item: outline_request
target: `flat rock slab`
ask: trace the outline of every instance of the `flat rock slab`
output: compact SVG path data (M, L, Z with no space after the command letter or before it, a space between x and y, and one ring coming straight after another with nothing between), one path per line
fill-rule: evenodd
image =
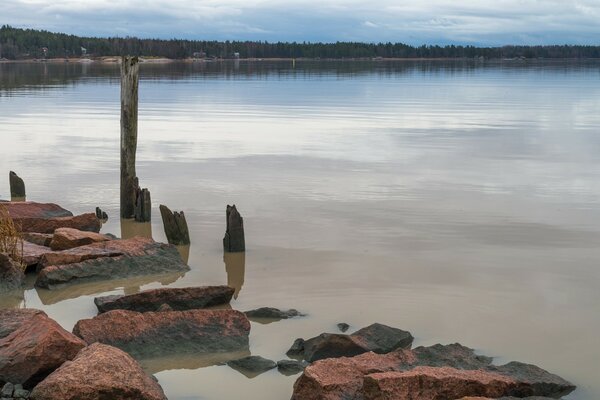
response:
M26 218L45 219L64 217L71 217L74 215L69 211L56 204L50 203L40 203L28 201L24 202L2 202L1 205L6 208L10 215L14 220L18 220Z
M227 362L227 365L236 370L244 375L249 378L253 378L261 374L277 367L277 363L271 360L266 359L260 356L250 356L235 360Z
M55 230L52 240L50 244L50 248L55 251L66 250L94 243L104 242L112 239L110 237L94 232L89 232L71 228L60 228Z
M22 236L25 241L31 243L41 246L49 247L52 239L53 238L53 234L48 234L32 232L27 232L22 234Z
M23 263L27 266L37 266L40 262L43 256L48 253L53 251L48 247L23 240L23 254L22 252Z
M185 264L176 248L171 245L155 242L151 239L137 237L126 240L112 240L45 255L41 263L43 268L38 275L35 286L51 289L69 284L103 280L119 279L135 276L188 271L189 267Z
M460 398L472 395L490 397L515 396L519 397L536 396L561 397L576 389L571 383L536 366L513 362L503 366L491 366L491 358L476 355L473 350L457 344L443 346L420 347L413 350L402 349L386 354L367 353L354 357L332 358L318 361L306 368L303 375L295 382L293 400L312 400L379 399L392 398L423 399ZM406 394L405 388L410 388L411 395ZM408 397L420 393L422 397Z
M324 333L318 336L305 341L297 340L287 354L291 356L302 356L306 361L313 362L322 359L340 357L350 357L372 351L381 354L388 353L394 350L402 348L410 348L413 341L413 337L410 332L380 324L373 324L350 335L340 334Z
M94 301L100 313L120 309L140 312L159 311L167 310L170 311L181 311L195 309L201 309L218 305L229 304L234 293L234 289L227 286L207 286L205 287L175 288L163 288L144 291L136 294L128 295L115 295L95 298Z
M142 313L122 310L114 310L99 315L91 319L81 320L75 325L73 333L89 344L97 342L112 345L121 349L138 359L161 357L174 354L205 353L220 353L247 349L249 344L250 323L243 313L233 310L200 310L153 312Z
M79 352L73 361L66 363L51 374L31 391L31 398L37 400L146 400L166 400L167 398L157 381L145 373L137 362L124 352L114 347L96 343L89 346Z
M101 221L96 217L95 213L87 213L76 216L49 218L20 218L15 220L20 226L23 232L52 233L57 229L62 228L72 228L84 231L99 232L101 228Z
M40 310L28 309L12 309L8 310L0 310L0 382L10 382L14 384L22 384L27 388L31 388L66 361L73 359L86 344L83 340L66 331L57 323Z
M5 253L0 253L0 293L7 292L19 289L23 284L25 279L25 275L23 270L19 264L13 260Z

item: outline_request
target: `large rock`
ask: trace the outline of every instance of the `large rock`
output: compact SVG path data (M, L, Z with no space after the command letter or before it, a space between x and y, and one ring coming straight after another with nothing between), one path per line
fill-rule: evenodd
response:
M559 397L567 394L575 389L573 385L561 378L535 366L518 363L512 363L499 367L491 365L491 358L476 355L473 350L457 344L447 346L437 345L429 347L420 347L413 350L401 349L382 355L370 352L355 357L332 358L319 361L309 366L295 384L292 400L320 400L408 398L403 394L394 394L394 390L402 393L403 388L410 387L417 390L428 390L426 399L457 398L468 396L489 396L498 397L514 395L518 397L535 396ZM503 382L509 382L501 392L474 392L468 390L471 386L469 379L479 377L475 386L482 387L482 382L493 375L502 377ZM448 374L444 375L444 368L460 371L470 371L469 375L447 370ZM447 384L453 387L452 397L446 397ZM366 397L368 393L384 393L379 397ZM488 386L490 390L499 388L496 381ZM423 382L419 389L414 388L415 382ZM412 374L394 374L412 371ZM419 370L418 367L433 367ZM382 373L394 373L385 375L376 375ZM365 387L372 392L365 393ZM435 391L439 392L435 398Z
M0 253L0 293L6 292L18 289L22 286L25 278L25 275L21 266L5 253Z
M49 247L48 247L23 240L22 259L24 264L29 267L33 267L38 265L45 254L53 252Z
M89 232L71 228L60 228L55 230L52 240L50 244L51 249L57 251L62 250L66 250L94 243L104 242L112 239L107 236L94 232Z
M151 239L137 237L126 240L115 240L93 244L72 249L45 255L41 263L43 268L38 275L36 282L37 286L50 289L67 284L103 280L118 279L134 276L186 271L190 270L174 246L155 242Z
M53 237L53 234L49 234L32 232L27 232L22 234L23 239L27 242L35 244L41 246L49 247Z
M10 215L14 220L18 220L30 218L31 219L46 219L62 217L73 217L72 213L56 204L50 203L40 203L28 201L29 202L2 202L2 206L6 208Z
M75 216L43 219L37 218L24 218L16 220L20 225L23 232L52 233L57 229L62 228L72 228L84 231L99 232L101 228L101 222L94 213L88 213Z
M32 309L13 309L9 310L0 310L0 383L9 382L16 384L22 384L27 388L32 387L43 379L67 360L73 359L76 355L86 344L83 340L66 331L57 323L41 311Z
M208 286L206 287L174 288L163 288L150 290L130 295L114 295L95 298L94 301L100 313L118 309L141 312L158 311L165 305L171 310L179 311L195 309L200 309L229 303L234 293L234 289L227 286Z
M250 323L243 313L233 310L200 310L153 312L140 313L122 310L114 310L99 315L91 319L81 320L75 325L73 332L89 344L99 342L120 348L138 359L159 357L172 354L207 353L227 352L248 349Z
M292 352L288 351L288 355L302 355L306 361L312 362L326 358L345 357L350 357L371 351L382 354L387 353L400 348L410 348L413 338L409 332L387 326L380 324L373 324L350 335L325 333L313 338L304 341L303 347L303 351Z
M162 389L155 379L144 372L139 364L127 354L117 348L101 344L94 344L80 351L73 361L66 363L51 374L31 391L31 398L37 400L163 400L167 399Z

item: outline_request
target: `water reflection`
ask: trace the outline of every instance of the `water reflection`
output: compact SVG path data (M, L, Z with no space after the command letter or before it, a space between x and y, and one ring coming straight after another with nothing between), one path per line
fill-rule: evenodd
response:
M189 262L190 250L191 245L177 245L174 247L176 247L181 257L186 264L190 263Z
M164 371L171 370L186 369L190 370L224 364L228 361L246 357L251 355L248 348L233 352L202 354L182 354L150 359L143 359L139 361L145 371L151 374L155 374Z
M227 285L235 289L234 295L234 299L237 299L244 283L245 273L245 252L235 253L229 253L225 252L223 258L227 275Z
M65 300L77 298L83 296L90 295L122 289L125 294L134 294L140 292L142 286L157 282L163 285L168 285L174 283L186 274L182 272L177 272L168 274L150 275L115 280L94 282L82 283L59 289L50 290L41 288L36 288L37 293L43 305L51 305Z
M142 237L151 239L153 238L152 231L152 226L150 222L137 222L133 219L125 219L121 218L121 235L122 239L129 239L135 237Z

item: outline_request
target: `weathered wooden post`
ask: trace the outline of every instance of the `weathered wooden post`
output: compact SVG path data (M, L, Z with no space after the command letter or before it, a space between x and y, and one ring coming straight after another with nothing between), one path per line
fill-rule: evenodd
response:
M26 194L24 181L14 172L10 170L9 174L9 178L11 197L15 201L24 201L26 198Z
M245 252L245 242L243 220L235 205L231 206L227 205L226 214L226 232L223 240L224 252Z
M166 205L160 205L160 210L163 222L165 232L169 244L181 246L190 245L189 232L184 212L172 212Z
M122 57L121 68L121 166L120 201L121 217L127 219L134 218L139 222L149 222L151 214L150 192L146 189L140 189L135 169L138 131L138 103L139 69L138 57Z

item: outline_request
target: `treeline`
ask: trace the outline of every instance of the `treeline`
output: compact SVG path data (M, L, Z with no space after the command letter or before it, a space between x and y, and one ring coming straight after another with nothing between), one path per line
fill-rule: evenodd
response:
M83 37L40 30L14 28L5 24L0 29L0 59L5 59L78 57L83 54L85 48L86 55L95 57L128 55L151 56L178 59L193 57L233 58L237 54L241 58L321 58L325 59L360 58L465 58L483 57L489 59L510 58L600 58L600 46L563 45L543 46L505 46L501 47L447 46L424 46L416 47L400 43L366 43L354 42L314 43L246 41L221 41L141 39L132 37L118 38L105 38Z

